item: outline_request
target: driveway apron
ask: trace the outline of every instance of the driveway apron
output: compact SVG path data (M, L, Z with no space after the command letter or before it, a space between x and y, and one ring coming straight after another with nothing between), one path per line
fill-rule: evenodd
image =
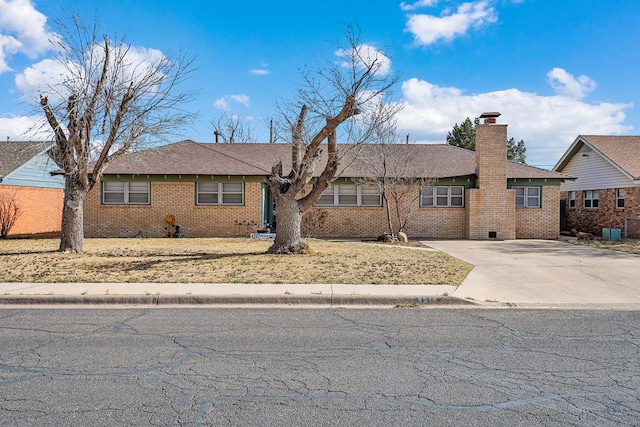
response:
M422 242L433 248L473 264L474 268L453 296L470 299L480 302L498 302L522 305L619 305L640 306L640 256L613 251L590 248L557 241L534 240L486 241L454 240L432 240Z

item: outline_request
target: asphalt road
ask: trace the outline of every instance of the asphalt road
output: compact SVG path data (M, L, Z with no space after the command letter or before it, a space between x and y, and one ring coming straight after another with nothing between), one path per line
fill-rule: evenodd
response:
M347 425L351 426L394 425L501 425L552 426L637 425L640 415L640 311L590 311L482 309L328 309L184 308L135 309L0 309L0 426L124 425Z

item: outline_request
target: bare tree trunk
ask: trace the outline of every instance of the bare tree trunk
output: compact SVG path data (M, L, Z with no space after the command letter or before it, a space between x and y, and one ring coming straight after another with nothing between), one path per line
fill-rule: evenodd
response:
M86 192L82 186L73 180L73 178L67 177L65 185L64 202L62 216L61 235L59 251L64 252L71 252L82 253L84 249L83 207L83 203Z
M392 218L391 214L391 210L388 197L387 196L386 192L383 192L383 197L386 208L386 213L388 226L391 237L395 239L396 237L394 230Z
M308 247L301 239L301 231L302 211L300 206L300 202L296 199L295 194L288 193L276 195L276 201L277 217L276 236L273 245L269 248L268 253L275 254L302 254L307 253Z

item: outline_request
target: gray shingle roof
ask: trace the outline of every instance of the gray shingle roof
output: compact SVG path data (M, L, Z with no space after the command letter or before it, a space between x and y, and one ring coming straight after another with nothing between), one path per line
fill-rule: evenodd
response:
M32 158L52 145L52 142L32 142L11 141L7 142L0 142L0 177L4 177L18 168L27 162Z
M115 159L106 167L105 174L176 175L222 175L245 176L266 176L270 174L272 166L282 159L286 174L290 166L291 152L291 144L222 144L202 143L187 140L128 154ZM468 177L475 176L475 152L445 144L397 144L386 146L395 153L389 157L408 163L413 177L424 178ZM348 145L339 145L339 150L343 156L339 177L356 177L371 176L371 163L379 158L379 145L364 145L356 147ZM567 179L566 175L508 161L507 172L508 178L528 178ZM396 165L395 171L401 169L401 165Z

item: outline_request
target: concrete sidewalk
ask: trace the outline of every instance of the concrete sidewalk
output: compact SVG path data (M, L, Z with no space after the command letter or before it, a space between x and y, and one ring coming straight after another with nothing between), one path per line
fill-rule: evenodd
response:
M170 305L174 304L187 305L248 304L336 306L371 305L393 306L400 305L429 304L449 305L471 303L446 296L455 291L456 286L438 285L367 285L305 284L216 284L194 283L0 283L0 305L13 304L132 304Z

